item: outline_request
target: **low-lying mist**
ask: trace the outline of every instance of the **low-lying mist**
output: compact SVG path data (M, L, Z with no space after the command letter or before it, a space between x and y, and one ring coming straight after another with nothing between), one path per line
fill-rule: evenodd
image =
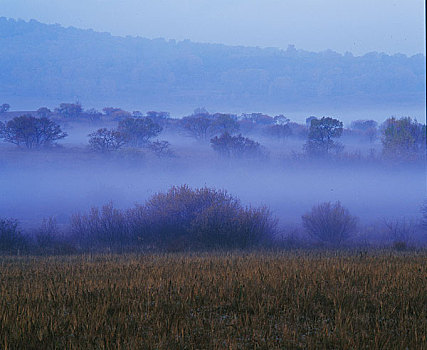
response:
M57 148L27 151L4 143L0 145L3 160L0 164L0 218L13 218L19 220L20 227L30 232L36 230L44 218L54 218L63 232L69 231L71 215L78 213L86 213L93 207L100 207L110 202L116 209L127 209L143 203L159 192L165 192L172 186L187 185L192 188L206 187L223 190L240 199L243 205L255 207L267 206L278 220L279 229L286 234L297 228L301 231L301 217L319 203L340 201L365 227L392 220L416 222L420 217L420 208L425 196L425 167L423 163L387 163L366 158L369 152L381 153L380 140L371 143L343 136L342 140L349 155L345 160L324 159L314 160L297 158L302 154L304 138L290 137L284 140L254 133L249 136L262 144L267 156L263 158L245 159L222 158L214 152L208 141L198 141L179 132L166 130L159 135L159 139L168 141L171 146L172 156L158 157L142 149L125 148L106 154L90 151L87 146L88 134L98 126L79 124L65 124L64 129L70 136ZM351 152L360 152L365 157L362 161Z
M98 206L110 201L117 207L124 208L143 202L154 193L167 190L172 185L187 184L192 187L213 187L219 189L225 189L242 200L246 205L268 205L281 222L299 222L301 215L315 204L320 202L341 200L355 215L366 221L387 217L418 216L425 192L425 169L421 167L384 168L373 166L358 167L349 165L324 164L293 166L260 161L252 164L239 164L238 162L207 159L190 159L180 164L179 160L151 162L146 165L144 159L136 164L120 159L75 160L76 155L65 153L63 161L57 162L49 159L49 155L35 154L34 164L2 165L0 178L2 193L0 200L0 210L3 216L17 218L28 224L49 216L55 216L59 223L66 223L71 213L78 211L85 211L92 206Z

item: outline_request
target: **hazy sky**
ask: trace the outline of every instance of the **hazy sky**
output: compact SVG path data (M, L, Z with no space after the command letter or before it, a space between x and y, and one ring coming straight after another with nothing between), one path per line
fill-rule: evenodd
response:
M362 54L372 51L382 51L388 53L401 52L407 54L424 53L424 0L0 0L0 16L27 19L33 18L46 23L58 23L64 25L110 32L116 35L137 35L151 38L162 37L181 40L186 39L202 42L213 42L238 45L286 47L292 43L298 48L313 51L321 51L328 48L341 52L350 51L356 54Z

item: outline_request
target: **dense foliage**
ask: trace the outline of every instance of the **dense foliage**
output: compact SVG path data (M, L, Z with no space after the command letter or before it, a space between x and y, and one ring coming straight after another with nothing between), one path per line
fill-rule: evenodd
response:
M118 126L118 130L126 139L127 144L131 146L138 147L144 146L148 143L150 139L156 136L162 131L162 127L158 124L154 122L151 118L147 117L143 118L127 118L119 122Z
M383 145L383 153L387 158L398 159L407 159L425 157L426 147L426 126L408 117L397 119L393 117L388 119L384 122L382 136L381 140Z
M252 158L259 158L265 155L259 143L249 138L244 137L240 134L236 136L233 136L226 132L219 136L215 136L211 141L211 145L214 151L220 155L224 157L239 159Z
M343 123L336 119L329 117L323 117L320 119L315 118L310 121L310 125L307 143L305 144L305 148L308 154L312 156L326 156L330 155L331 151L339 149L340 145L336 143L333 139L338 138L342 135L343 129Z

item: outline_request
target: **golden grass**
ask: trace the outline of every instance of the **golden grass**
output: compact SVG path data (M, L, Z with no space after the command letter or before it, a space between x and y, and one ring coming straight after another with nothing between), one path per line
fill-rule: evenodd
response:
M243 254L172 255L112 255L34 258L0 257L0 349L7 349L353 349L421 349L426 347L427 313L427 270L425 253L400 255L382 254L364 257L349 254L313 253L290 254L282 253L259 253Z

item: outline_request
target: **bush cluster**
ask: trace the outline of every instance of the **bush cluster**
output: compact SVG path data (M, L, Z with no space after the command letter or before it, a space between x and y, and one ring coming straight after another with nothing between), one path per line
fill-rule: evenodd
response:
M351 215L347 209L338 201L337 203L326 202L313 207L311 211L302 216L303 225L307 232L313 237L325 243L338 245L346 241L356 229L357 225L357 218Z
M105 206L100 210L94 207L88 214L75 214L72 219L72 228L74 236L82 247L106 247L114 249L120 249L127 245L150 247L169 250L204 249L223 249L246 248L258 246L271 239L275 232L277 223L267 208L263 207L259 208L245 207L235 198L225 191L212 189L206 187L194 189L184 185L177 187L173 187L166 192L156 194L143 205L136 205L133 209L122 210L114 209L111 203Z
M19 229L17 220L11 219L0 219L0 253L10 253L14 254L27 249L27 242L24 236Z

